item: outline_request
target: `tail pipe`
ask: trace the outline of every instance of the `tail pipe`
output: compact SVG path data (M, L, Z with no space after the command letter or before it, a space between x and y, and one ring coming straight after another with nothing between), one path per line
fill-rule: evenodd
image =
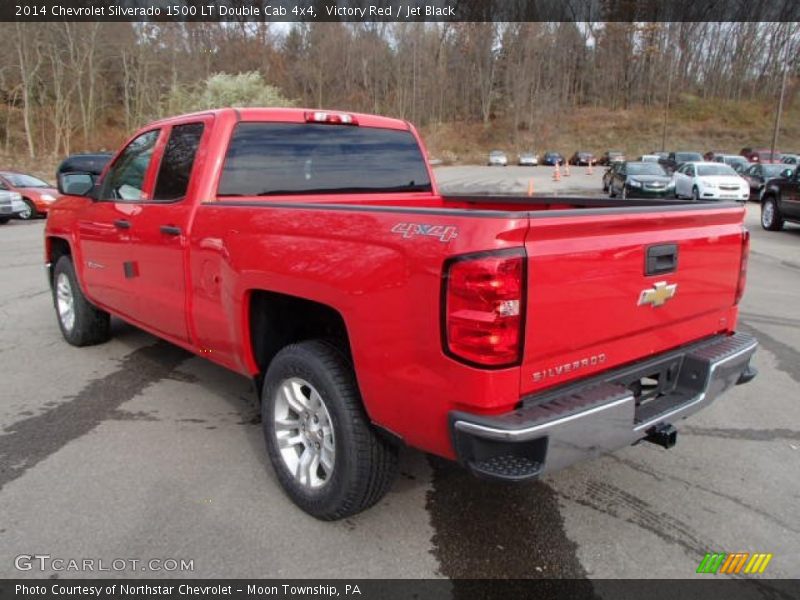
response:
M677 439L677 429L671 424L662 424L653 428L644 439L648 442L655 444L664 448L669 449L675 446Z

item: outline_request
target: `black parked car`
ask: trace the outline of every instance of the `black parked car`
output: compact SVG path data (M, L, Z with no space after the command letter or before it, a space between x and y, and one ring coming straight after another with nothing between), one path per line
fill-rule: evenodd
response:
M800 183L800 168L787 167L782 170L780 177L770 179L767 183L763 195L761 205L761 224L764 229L775 231L782 229L784 222L789 221L800 224Z
M704 160L703 155L697 152L682 151L678 152L670 152L666 158L658 162L662 165L669 175L673 172L682 164L686 162L703 162Z
M557 152L545 152L543 156L542 164L549 166L559 165L563 165L565 162L564 156Z
M635 197L644 198L657 198L674 197L675 191L674 183L671 177L658 163L650 162L626 162L611 170L612 174L609 181L608 190L610 197L620 196L624 199Z
M761 192L768 180L775 178L782 177L784 172L788 168L786 164L778 163L755 163L740 174L748 183L750 187L750 200L759 200Z
M576 151L569 160L569 164L577 166L587 166L591 163L592 164L596 164L596 160L592 152L585 151Z

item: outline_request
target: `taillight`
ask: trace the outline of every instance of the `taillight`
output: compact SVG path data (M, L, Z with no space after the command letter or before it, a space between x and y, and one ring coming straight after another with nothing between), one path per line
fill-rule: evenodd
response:
M748 230L744 228L742 236L742 249L741 254L739 275L736 292L735 300L734 304L738 304L744 293L746 283L750 244L750 234Z
M481 366L499 367L517 364L521 360L525 290L525 254L523 249L513 249L458 257L445 265L443 303L444 301L443 343L447 353L464 361Z
M349 125L358 125L357 119L352 115L344 113L335 113L323 111L309 111L304 114L306 122Z

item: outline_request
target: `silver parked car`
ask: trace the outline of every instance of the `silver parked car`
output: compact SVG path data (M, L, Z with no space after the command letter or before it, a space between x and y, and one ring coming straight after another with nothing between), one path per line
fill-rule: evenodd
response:
M519 154L518 159L518 166L538 166L539 162L539 158L537 154L530 152L524 152Z
M489 153L488 166L507 166L508 162L508 158L504 152L496 150Z
M15 217L26 210L27 206L22 199L21 195L17 192L5 191L0 191L0 224L5 224L13 217Z

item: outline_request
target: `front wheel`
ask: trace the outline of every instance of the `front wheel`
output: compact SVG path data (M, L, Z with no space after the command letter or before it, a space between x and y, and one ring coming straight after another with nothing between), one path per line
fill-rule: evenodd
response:
M18 217L23 220L31 220L37 218L39 215L34 204L28 199L24 198L23 200L27 207L23 211L18 214Z
M107 341L110 336L110 317L108 313L92 305L84 295L78 283L72 260L69 256L62 256L56 264L53 275L53 299L60 329L65 340L73 346L85 346L98 344Z
M692 190L692 200L695 202L699 202L700 200L699 190L695 185Z
M761 208L761 222L763 229L771 231L778 231L782 229L784 222L776 203L775 199L770 197L765 199Z
M9 223L10 218L10 217L3 216L5 217L0 217L0 225Z
M262 423L268 454L279 481L287 494L302 510L321 520L336 520L361 512L378 502L387 493L397 471L397 449L379 436L371 426L363 407L352 367L342 351L336 346L323 340L312 340L290 345L279 352L270 365L265 378L262 397Z

